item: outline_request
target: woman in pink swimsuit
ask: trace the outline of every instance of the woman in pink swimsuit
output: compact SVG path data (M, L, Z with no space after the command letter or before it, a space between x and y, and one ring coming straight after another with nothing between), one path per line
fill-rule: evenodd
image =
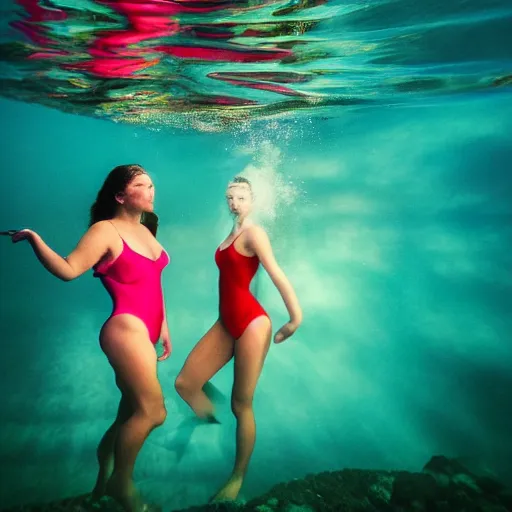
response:
M38 259L49 272L64 281L75 279L92 268L112 297L113 311L100 331L100 344L114 370L121 397L116 419L104 435L97 449L99 471L92 495L95 500L106 494L112 497L128 512L140 512L147 509L133 485L132 475L137 455L151 431L164 422L166 415L161 387L157 377L157 356L154 345L161 338L165 352L158 360L166 359L171 353L171 342L166 317L161 282L161 272L169 262L169 257L156 239L156 216L153 212L154 189L151 179L140 165L123 165L113 169L106 179L91 209L90 227L69 256L63 257L54 252L35 231L24 229L12 234L12 242L29 241Z

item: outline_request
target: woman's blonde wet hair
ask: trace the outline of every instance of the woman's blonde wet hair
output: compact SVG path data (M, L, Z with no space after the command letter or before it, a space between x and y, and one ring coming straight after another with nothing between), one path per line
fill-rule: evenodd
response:
M235 176L230 182L228 186L228 188L235 186L243 185L247 185L251 194L251 197L254 198L254 193L253 191L251 182L246 178L242 176Z

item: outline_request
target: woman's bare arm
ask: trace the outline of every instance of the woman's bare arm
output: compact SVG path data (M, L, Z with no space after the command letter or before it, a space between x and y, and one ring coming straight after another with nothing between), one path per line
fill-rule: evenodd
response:
M78 277L87 271L103 257L109 249L111 238L111 228L105 221L101 221L92 225L80 240L74 250L66 257L61 256L48 246L38 234L31 230L22 230L12 236L12 241L16 243L26 238L31 245L37 257L44 267L53 275L64 281L69 281Z
M272 281L280 293L282 297L290 316L290 321L298 327L302 321L302 311L298 299L292 286L285 274L279 266L274 256L268 236L263 228L256 226L251 226L247 231L247 247L251 249L258 257L263 267L264 267Z

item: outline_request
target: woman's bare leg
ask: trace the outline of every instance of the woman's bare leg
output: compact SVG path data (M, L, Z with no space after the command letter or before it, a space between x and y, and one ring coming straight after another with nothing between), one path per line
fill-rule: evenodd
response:
M145 440L152 430L164 422L166 415L162 391L157 376L157 354L147 335L147 331L141 322L126 322L121 317L129 315L120 315L110 320L109 325L102 333L101 345L115 372L124 397L128 400L131 411L131 416L118 427L115 443L113 472L106 485L106 494L117 500L127 512L141 512L143 505L133 483L132 476L136 458ZM130 323L134 328L125 327Z
M236 458L232 474L224 486L217 493L211 501L235 500L239 494L255 444L256 428L252 404L255 390L270 345L271 333L271 327L270 320L266 317L259 317L250 324L239 339L235 343L234 355L235 359L234 370L234 382L232 394L232 409L237 421L236 438Z
M233 357L234 343L233 339L221 323L217 321L201 339L191 351L175 381L175 386L178 393L182 398L192 409L199 418L214 418L214 406L203 390L203 386Z
M111 475L113 470L114 464L115 445L120 426L129 419L133 412L129 401L126 397L122 396L120 401L116 418L112 424L107 430L103 436L98 446L97 452L97 456L99 467L96 483L92 493L93 500L98 500L105 495L107 482Z

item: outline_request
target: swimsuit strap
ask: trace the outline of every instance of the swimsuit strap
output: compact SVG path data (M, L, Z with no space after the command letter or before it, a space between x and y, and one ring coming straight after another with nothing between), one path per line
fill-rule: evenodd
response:
M221 250L224 250L222 251L229 249L229 248L233 248L236 252L236 248L235 250L234 245L235 242L241 235L245 230L242 230L232 241L228 246Z
M222 244L218 246L217 250L222 251L229 249L230 247L234 245L235 242L241 235L245 230L242 230L227 246L223 249L221 249L221 246Z
M119 236L124 243L124 240L120 234L118 230L114 224L111 220L107 219L109 223L113 226Z
M236 240L244 233L246 229L245 229L241 231L233 240L230 245L233 245Z

